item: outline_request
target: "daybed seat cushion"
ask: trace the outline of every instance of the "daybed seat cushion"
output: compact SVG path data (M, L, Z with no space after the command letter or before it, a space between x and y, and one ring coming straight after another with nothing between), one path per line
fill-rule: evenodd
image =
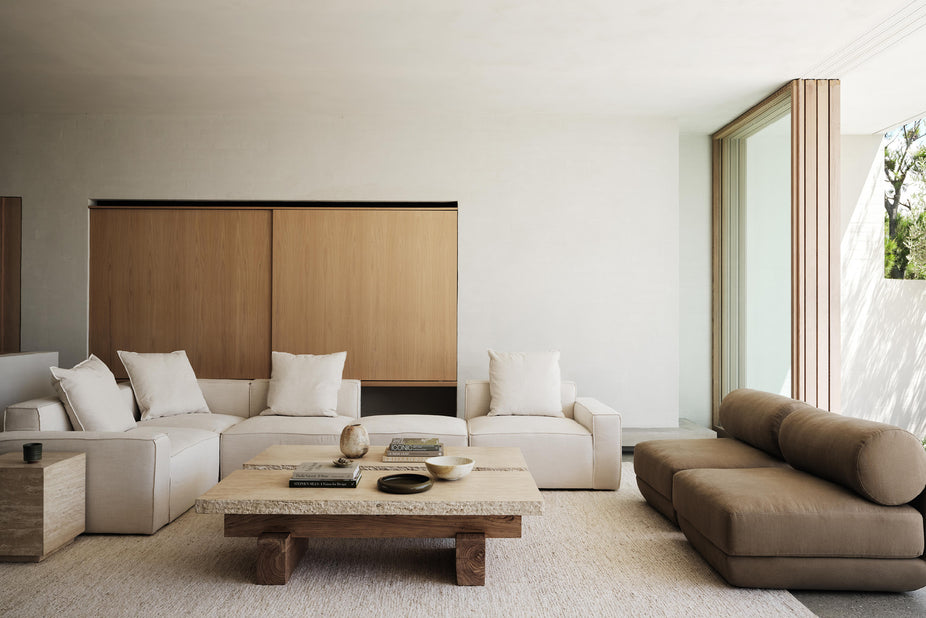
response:
M170 427L196 429L210 431L218 434L245 420L239 415L194 413L162 417L137 422L137 427Z
M571 418L542 416L479 416L468 419L469 445L477 447L519 447L539 488L584 488L593 487L593 447L592 434L582 425Z
M670 520L676 522L675 510L672 505L673 497L672 488L674 474L683 470L705 468L742 468L787 467L786 463L734 438L707 439L654 440L638 443L634 448L633 463L639 489L650 504Z
M705 469L681 471L674 476L673 499L680 526L690 541L713 567L732 584L746 587L827 588L898 590L916 589L926 584L926 562L920 559L924 549L923 517L911 506L883 506L864 499L844 487L791 468L759 468L755 469ZM821 560L831 561L832 566L821 567Z
M221 473L222 479L235 470L241 469L244 463L270 446L290 444L301 445L338 445L342 429L349 424L356 422L355 418L340 415L333 417L256 416L243 420L221 434Z
M388 445L394 437L436 437L446 446L467 446L467 428L466 423L462 418L436 415L412 414L390 414L388 415L377 415L361 418L360 421L368 433L371 445Z

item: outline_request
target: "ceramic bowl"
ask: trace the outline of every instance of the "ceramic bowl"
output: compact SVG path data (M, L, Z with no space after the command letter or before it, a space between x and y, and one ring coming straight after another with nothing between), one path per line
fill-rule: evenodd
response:
M462 478L471 472L474 466L474 460L470 458L458 456L441 456L426 459L425 462L427 468L432 475L439 479L446 480L457 480Z

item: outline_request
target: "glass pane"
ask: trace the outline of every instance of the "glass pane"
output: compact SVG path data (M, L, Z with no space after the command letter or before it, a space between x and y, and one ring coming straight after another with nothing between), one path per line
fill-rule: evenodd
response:
M741 299L742 386L791 396L791 242L790 113L746 138L745 171L745 200L741 216L742 240L740 244L742 261L741 280L745 292Z

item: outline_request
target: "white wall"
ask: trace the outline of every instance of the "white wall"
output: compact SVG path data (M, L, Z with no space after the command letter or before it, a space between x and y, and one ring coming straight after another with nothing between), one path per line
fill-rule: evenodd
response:
M921 437L926 432L926 282L884 279L883 275L884 263L883 151L880 136L842 135L842 216L842 412L846 415L890 423L906 428Z
M9 405L35 398L50 396L54 396L55 391L52 385L52 378L49 368L58 365L58 352L33 352L31 353L13 353L0 355L0 416Z
M438 118L422 114L393 117L345 116L334 117L170 116L7 116L0 118L4 147L0 160L0 194L23 196L23 349L58 349L63 365L75 364L87 354L88 198L230 199L451 200L459 201L459 381L487 376L487 347L505 350L561 349L564 378L577 380L581 395L596 396L623 412L625 426L675 426L678 418L679 294L678 132L674 122L663 119L573 118L534 116Z
M679 352L679 415L707 428L712 425L711 410L711 171L711 140L708 134L681 134L679 142L679 267L680 279Z

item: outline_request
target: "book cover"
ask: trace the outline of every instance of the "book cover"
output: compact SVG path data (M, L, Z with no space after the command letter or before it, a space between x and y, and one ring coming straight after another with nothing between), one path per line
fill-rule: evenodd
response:
M395 438L390 442L389 450L397 451L408 450L433 450L441 445L438 438Z
M361 472L355 479L337 480L321 480L299 479L294 478L289 480L289 487L294 488L356 488L362 476Z
M292 479L313 480L350 480L355 479L360 473L359 462L352 462L348 467L338 467L330 462L304 462L295 468L292 475Z
M399 455L391 455L388 450L382 457L382 462L397 463L421 463L430 458L443 455L441 451L423 455L419 453L403 453Z

